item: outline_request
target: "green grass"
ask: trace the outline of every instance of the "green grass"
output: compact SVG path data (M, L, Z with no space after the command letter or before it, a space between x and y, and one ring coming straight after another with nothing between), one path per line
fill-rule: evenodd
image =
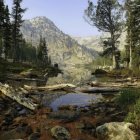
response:
M128 107L136 103L136 102L140 97L140 89L134 88L130 88L126 89L123 89L120 94L121 95L117 98L117 102L120 106L124 107Z
M127 115L125 119L126 122L130 122L134 124L135 124L136 132L137 130L139 134L140 132L140 98L139 98L134 105L132 105L130 109L128 114Z

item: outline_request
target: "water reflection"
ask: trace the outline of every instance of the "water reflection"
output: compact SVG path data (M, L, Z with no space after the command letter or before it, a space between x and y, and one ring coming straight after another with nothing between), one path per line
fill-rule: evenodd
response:
M58 76L57 77L53 77L52 79L52 77L48 79L47 84L53 84L68 83L72 83L76 85L79 85L87 83L89 80L95 80L95 78L92 74L91 76L91 71L88 71L90 70L84 68L84 67L77 68L73 67L69 67L71 68L66 68L63 70L63 74L58 74Z
M80 107L88 105L92 103L98 102L99 100L103 99L103 98L101 94L95 95L97 94L92 94L78 93L79 94L73 93L71 93L61 96L55 100L50 104L50 108L51 106L55 112L59 106L68 105L76 105Z

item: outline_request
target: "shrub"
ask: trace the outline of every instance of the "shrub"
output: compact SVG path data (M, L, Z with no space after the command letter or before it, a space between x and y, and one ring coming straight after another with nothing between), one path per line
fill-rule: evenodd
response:
M140 89L132 88L128 88L130 89L123 89L120 94L120 95L117 99L118 104L123 107L128 107L136 103L137 99L139 99L140 97Z
M135 127L139 127L140 129L140 99L138 99L136 103L133 107L131 107L130 111L127 116L126 115L125 121L133 123L137 126Z

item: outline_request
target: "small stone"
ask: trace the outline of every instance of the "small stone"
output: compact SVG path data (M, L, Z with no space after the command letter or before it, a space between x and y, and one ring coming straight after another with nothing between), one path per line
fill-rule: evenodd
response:
M59 126L56 126L52 128L51 131L52 136L56 138L58 140L70 140L71 136L67 129L63 127Z

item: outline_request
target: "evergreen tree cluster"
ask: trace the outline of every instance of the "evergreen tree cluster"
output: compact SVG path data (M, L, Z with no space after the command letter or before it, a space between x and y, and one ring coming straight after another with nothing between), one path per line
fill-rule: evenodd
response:
M46 65L50 65L51 63L50 58L48 56L48 51L46 42L45 38L42 38L41 34L40 36L40 40L39 45L37 50L37 54L38 62L39 64L45 67Z
M9 11L8 5L5 5L4 0L0 0L0 57L2 57L7 60L8 59L12 59L14 63L15 62L25 62L32 63L32 62L37 64L40 61L43 66L46 66L51 64L50 58L48 58L48 54L47 45L45 39L45 38L40 37L40 43L37 49L36 48L36 47L31 44L33 43L27 43L23 37L22 32L21 34L20 27L21 27L24 20L22 19L23 15L26 10L21 7L21 4L23 0L13 0L13 5L11 14Z
M127 36L125 50L125 62L127 62L127 67L131 69L136 66L140 68L140 0L125 0L124 4L118 0L98 0L96 5L95 3L90 0L89 0L87 9L85 11L85 18L88 23L93 26L97 27L100 31L105 32L110 36L106 38L102 38L102 39L104 46L104 50L103 54L112 58L112 65L114 69L118 69L120 66L119 62L120 62L121 57L120 52L118 49L119 43L119 39L123 31L127 31Z
M93 2L89 1L89 5L87 9L85 11L86 18L88 22L92 25L97 27L100 31L107 32L109 35L109 37L104 40L103 43L105 48L104 55L106 54L106 55L110 54L112 56L113 64L113 68L117 69L118 67L119 69L119 52L117 46L118 48L118 39L120 36L122 32L123 26L123 20L122 15L123 17L123 12L122 7L118 1L119 0L98 0L97 5L94 5Z

